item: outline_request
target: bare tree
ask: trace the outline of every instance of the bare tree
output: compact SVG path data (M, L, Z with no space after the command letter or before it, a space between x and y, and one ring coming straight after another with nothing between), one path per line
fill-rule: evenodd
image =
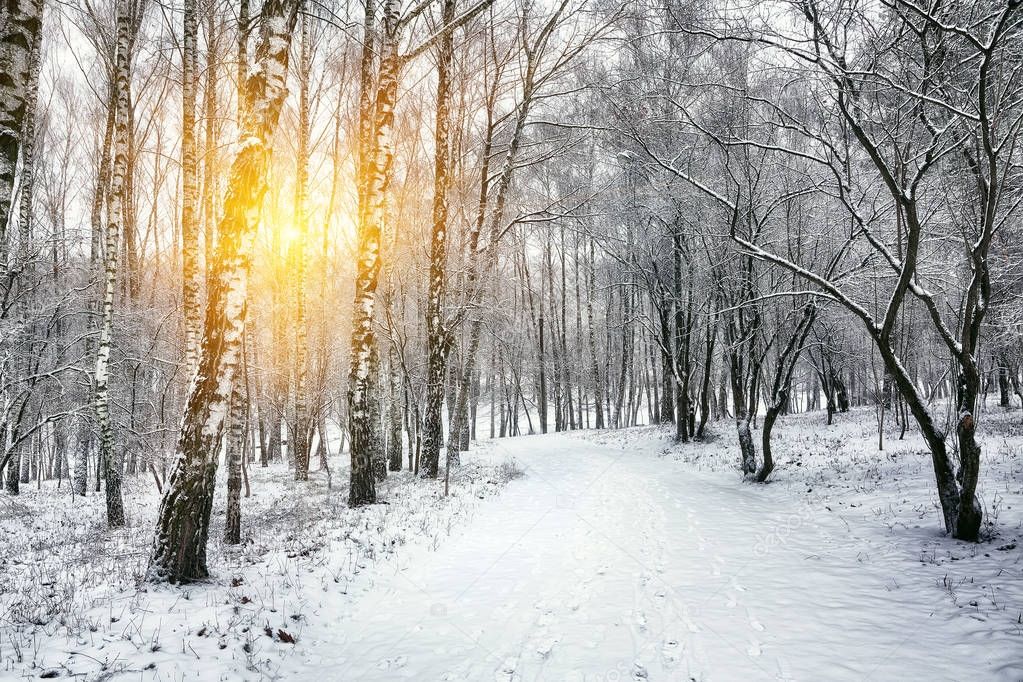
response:
M886 301L876 312L855 287L754 243L733 230L733 240L757 258L792 271L841 304L863 324L915 420L930 451L946 530L958 539L978 540L983 513L975 495L981 458L974 417L981 380L977 354L991 293L990 251L993 238L1015 214L1020 201L1007 184L1021 126L1020 70L1000 67L1014 61L1013 47L1020 37L1020 3L1010 1L988 12L975 6L934 5L907 0L894 0L877 16L863 14L854 3L801 0L791 4L800 23L791 34L760 24L733 32L701 31L714 41L736 41L782 53L819 79L813 85L829 93L834 109L805 114L774 102L767 103L800 144L791 146L765 139L730 139L728 143L766 149L816 165L853 225L851 236L839 243L838 259L863 247L888 270ZM913 300L923 307L935 334L943 342L961 377L956 397L959 471L946 444L946 436L898 355L893 337L896 325ZM939 278L949 270L929 271L921 251L928 240L941 242L944 255L960 268L936 290ZM887 195L895 220L886 220L870 207L878 185ZM881 52L867 35L901 35L891 51ZM935 214L943 215L955 228L946 232Z

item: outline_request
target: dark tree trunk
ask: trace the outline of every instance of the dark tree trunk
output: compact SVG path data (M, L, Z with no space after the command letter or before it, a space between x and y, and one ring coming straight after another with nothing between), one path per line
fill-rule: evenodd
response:
M659 418L661 423L667 424L675 421L674 379L671 336L671 324L669 312L666 303L662 298L659 315L661 344L661 393L660 414Z
M712 393L710 385L717 332L717 315L713 314L708 324L703 369L700 392L700 420L695 432L695 438L700 439L704 437L706 425L708 421L711 410L710 400Z
M388 430L386 447L387 453L388 467L390 471L400 471L402 467L402 417L402 384L397 353L392 344L388 366L388 377L389 381L387 422Z
M999 359L998 374L999 396L999 403L1000 407L1006 408L1010 407L1010 385L1008 364L1004 356Z
M227 469L227 498L224 540L226 544L233 545L241 543L241 513L242 463L245 436L247 407L242 390L242 381L236 380L232 391L230 423L226 449Z
M762 429L762 463L755 476L755 481L761 483L765 482L774 469L774 464L771 446L771 438L773 427L781 411L778 405L775 404L768 407L765 413Z
M437 56L437 73L434 178L434 189L430 257L430 278L426 312L427 344L426 399L425 401L421 471L425 477L436 478L438 474L440 451L443 438L442 414L447 358L450 344L443 323L443 299L446 282L446 265L448 226L448 211L450 116L450 70L453 54L451 34L441 40ZM456 0L444 0L442 11L442 23L447 24L454 18Z

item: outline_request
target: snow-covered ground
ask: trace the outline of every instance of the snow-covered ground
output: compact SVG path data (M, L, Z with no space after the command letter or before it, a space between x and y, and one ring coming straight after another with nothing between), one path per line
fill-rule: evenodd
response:
M470 456L465 477L448 500L401 477L388 484L391 504L351 513L323 491L298 499L282 474L257 486L259 517L252 545L235 555L214 543L215 582L200 587L132 589L133 573L144 568L144 557L116 558L117 542L103 541L99 508L56 504L27 494L30 530L3 539L3 607L10 608L10 585L32 585L38 599L49 575L55 592L83 602L71 609L79 635L58 622L2 627L3 675L39 675L32 662L65 675L123 670L127 679L438 680L1023 680L1023 431L1019 414L986 414L982 490L992 538L976 546L942 536L929 462L916 434L890 435L880 453L872 413L860 410L824 428L821 413L784 418L776 430L777 471L770 485L743 484L736 472L734 435L720 422L710 443L673 445L667 431L654 428L524 437L484 444ZM52 532L62 521L91 528L90 533ZM44 546L69 535L83 538L82 547ZM19 640L20 664L10 642Z
M306 625L323 615L319 605L326 599L338 609L375 588L374 573L415 545L433 552L516 472L498 464L470 463L452 477L450 495L443 498L443 482L416 482L407 471L391 475L377 490L384 503L353 511L346 507L348 469L333 472L334 488L328 491L324 472L313 472L311 482L299 484L282 465L251 469L252 496L242 500L242 546L223 546L224 480L219 480L209 544L210 582L182 587L148 585L141 581L147 567L159 498L151 479L126 480L125 493L128 527L111 533L106 527L102 493L80 499L45 486L41 491L26 485L17 499L0 492L0 680L33 678L195 680L271 679L279 676L280 662L303 646Z

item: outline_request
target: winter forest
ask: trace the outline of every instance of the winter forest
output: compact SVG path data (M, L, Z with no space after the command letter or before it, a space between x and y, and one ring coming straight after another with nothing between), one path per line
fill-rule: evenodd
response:
M1023 680L1023 0L5 0L0 17L0 679L153 680Z

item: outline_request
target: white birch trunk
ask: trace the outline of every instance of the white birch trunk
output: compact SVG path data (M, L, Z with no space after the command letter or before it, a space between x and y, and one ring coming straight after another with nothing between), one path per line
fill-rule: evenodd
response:
M117 5L117 38L113 89L115 106L114 115L113 158L111 169L110 204L105 233L104 291L101 307L101 323L94 382L96 415L99 431L99 456L104 475L108 525L115 528L124 525L124 512L120 489L121 479L121 463L115 448L109 405L109 369L112 344L114 299L117 286L119 246L126 206L126 185L129 124L128 118L130 75L131 14L129 1L121 0Z
M184 0L182 51L182 128L181 151L182 199L181 227L182 241L182 271L183 291L182 304L184 313L185 357L187 376L191 376L196 370L200 321L199 295L200 287L198 211L198 160L195 130L198 52L197 48L198 28L196 0Z
M20 2L4 3L0 11L0 72L6 76L0 80L0 280L6 287L7 255L7 241L6 228L10 221L16 172L30 92L31 69L31 52L41 33L43 9L42 0L26 0Z
M229 413L235 374L241 357L243 321L253 243L266 191L271 142L287 92L286 83L290 44L298 13L298 0L266 0L261 11L261 33L255 54L255 63L247 78L245 115L239 148L231 171L218 232L218 243L207 294L206 314L197 372L189 388L175 460L159 512L150 577L180 583L207 577L206 552L214 483L225 422Z
M295 479L301 481L308 480L310 457L310 442L311 422L309 414L307 389L308 347L306 280L308 253L308 168L310 126L309 83L311 66L310 17L305 11L306 3L302 1L300 62L299 67L299 127L298 136L295 219L297 236L295 267L295 426L294 441Z

